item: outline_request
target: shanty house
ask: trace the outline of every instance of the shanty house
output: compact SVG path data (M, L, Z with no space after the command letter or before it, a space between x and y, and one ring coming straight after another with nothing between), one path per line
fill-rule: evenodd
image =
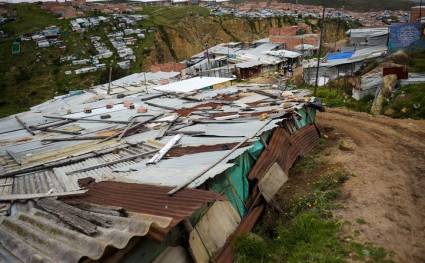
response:
M299 156L307 153L319 142L319 135L314 125L317 103L308 91L298 90L283 93L272 86L246 85L231 85L231 79L200 77L175 82L172 72L154 73L137 73L114 82L111 87L107 84L94 87L88 91L78 90L56 97L25 112L0 119L0 158L1 162L0 177L0 256L10 262L29 262L33 261L70 262L114 260L118 261L153 262L232 262L232 240L235 234L243 234L250 230L264 209L287 179L289 170ZM157 80L166 79L171 83L164 85L150 82L155 76Z
M368 61L382 57L387 53L388 48L385 46L378 46L374 47L371 47L360 49L354 51L342 52L328 54L328 56L319 63L319 78L324 81L319 82L325 85L329 80L333 80L345 76L352 76L362 68ZM314 84L316 79L317 65L317 60L314 59L303 63L304 75L304 80L308 83Z
M369 28L349 29L346 33L349 38L349 44L353 46L386 46L388 43L389 31L388 27L383 27L381 28Z

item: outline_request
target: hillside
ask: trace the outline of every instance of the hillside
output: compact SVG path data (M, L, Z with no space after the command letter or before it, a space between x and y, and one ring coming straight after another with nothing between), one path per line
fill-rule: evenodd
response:
M61 62L59 58L73 55L81 58L86 57L94 52L90 40L90 36L99 36L104 40L111 25L102 26L102 30L91 29L83 34L71 31L69 19L59 19L41 9L40 5L32 4L20 4L11 6L9 12L16 12L16 21L5 23L0 29L8 33L8 38L0 40L0 87L1 91L0 106L0 116L6 116L16 112L27 110L31 106L42 102L57 95L66 93L72 90L88 88L89 86L107 82L108 78L107 70L77 75L65 75L66 71L77 69L67 63ZM257 39L267 36L270 27L285 24L284 18L259 21L241 19L212 17L208 15L208 9L195 6L175 8L147 7L137 12L150 15L149 19L138 23L137 27L146 29L153 28L154 32L148 33L134 51L136 58L134 65L128 70L124 70L114 67L113 74L114 79L149 68L151 64L173 61L179 61L189 57L201 51L206 43L213 45L224 42L235 41L248 41ZM35 32L52 25L60 26L62 33L60 37L67 49L62 50L57 47L37 48L34 41L21 41L21 54L12 55L12 42L22 34ZM110 60L103 60L105 64L109 67Z
M238 41L253 41L267 36L270 28L293 24L294 20L283 17L258 20L254 19L210 16L208 9L196 6L178 7L144 7L136 10L136 14L149 15L149 19L139 21L135 27L146 30L145 37L133 48L136 59L131 68L127 70L121 69L116 66L117 58L117 51L110 59L101 59L100 62L105 64L106 69L77 75L68 73L82 67L60 59L72 56L82 60L91 56L97 52L91 42L91 37L99 37L111 50L115 50L108 39L108 33L113 31L116 25L109 23L105 23L96 28L91 28L83 33L72 31L69 19L59 19L43 10L40 4L20 4L8 6L10 13L16 13L16 20L0 26L0 29L9 35L6 39L0 39L0 88L1 92L0 103L0 117L27 110L30 107L58 95L67 93L72 90L84 89L94 85L106 83L108 79L108 66L113 63L112 80L116 79L132 73L147 70L154 64L183 60L203 50L206 44L210 46L225 42ZM14 40L27 33L32 34L52 25L60 27L61 33L60 38L63 42L63 48L56 47L37 48L34 41L21 41L21 53L12 55L12 44ZM343 37L346 29L329 23L330 33L325 35L325 39L333 40L334 36ZM90 17L100 15L87 13ZM337 27L340 32L334 35Z
M297 3L302 4L325 5L326 7L339 8L344 8L350 10L360 11L381 10L386 10L384 9L393 10L406 10L415 4L408 0L384 0L380 1L360 0L298 0ZM288 2L293 3L297 2L295 0L291 0L282 2Z

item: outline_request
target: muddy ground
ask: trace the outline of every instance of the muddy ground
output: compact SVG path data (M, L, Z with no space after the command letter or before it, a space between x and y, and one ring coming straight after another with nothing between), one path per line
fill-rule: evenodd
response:
M327 112L318 114L317 123L322 131L322 135L336 142L326 153L330 165L340 167L353 174L341 189L342 193L339 201L344 206L335 213L338 218L352 222L343 229L349 235L355 232L355 240L361 242L372 242L389 250L395 252L394 259L400 262L425 262L425 121L407 120L398 120L385 117L374 117L365 113L353 112L341 109L328 109ZM339 146L342 140L348 143L350 149L341 150Z

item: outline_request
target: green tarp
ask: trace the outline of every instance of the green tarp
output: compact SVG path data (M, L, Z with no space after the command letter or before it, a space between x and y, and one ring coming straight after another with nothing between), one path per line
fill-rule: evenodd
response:
M298 120L298 119L295 120L295 124L297 128L298 129L302 128L308 125L313 123L315 119L316 114L316 110L310 107L305 107L296 111L302 116L302 118Z
M248 174L258 158L264 149L264 146L262 140L258 140L245 152L240 156L234 160L235 165L227 170L223 173L215 177L211 184L210 189L218 193L226 196L229 201L242 217L244 216L247 210L245 206L245 202L249 196L249 190ZM315 120L316 110L311 108L303 108L297 111L302 117L302 119L294 121L298 129L310 124ZM267 142L272 132L265 132L262 136L263 141Z
M229 201L239 213L242 218L246 214L245 202L249 196L249 187L248 176L249 172L264 149L264 146L259 139L245 152L240 156L234 160L235 165L216 177L213 182L211 189L216 192L225 195ZM265 133L263 137L266 141L271 133Z

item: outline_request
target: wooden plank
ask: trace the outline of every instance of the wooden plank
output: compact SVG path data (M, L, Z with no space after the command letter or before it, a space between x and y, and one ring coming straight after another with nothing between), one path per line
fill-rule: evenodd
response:
M35 134L20 118L16 115L15 114L15 118L20 125L29 133L34 136Z
M146 101L145 103L150 106L151 106L164 109L174 111L177 109L172 107L161 105L154 103Z
M97 225L79 216L74 215L72 212L68 211L68 208L63 206L59 204L60 202L52 200L53 199L42 199L37 201L37 205L46 211L56 216L64 222L79 231L87 235L94 235L97 231Z
M162 114L154 115L150 118L141 122L135 124L127 129L126 134L130 131L133 131L139 128L143 125L164 115L163 112ZM118 132L113 135L109 136L105 138L101 141L98 143L101 143L112 139L118 136L120 136L121 132Z
M121 124L127 124L130 122L128 121L116 121L104 119L97 119L79 118L66 117L58 116L51 116L45 115L42 117L48 118L64 120L73 121L79 121L98 122L104 123Z
M90 140L100 140L105 139L111 137L109 136L88 136L86 137L77 137L59 138L54 138L44 139L40 141L43 142L56 142L69 141L73 141Z
M11 151L6 149L5 151L16 163L20 165L21 163L19 159L18 159L16 155L15 157L15 153Z
M35 126L28 126L33 130L39 130L47 128L55 127L65 125L74 122L73 120L64 120L60 121L54 121L46 124Z
M127 213L124 208L120 207L112 206L100 205L87 203L83 203L75 201L69 200L64 200L64 202L75 207L79 208L79 209L91 212L103 214L108 215L123 217L127 217Z
M275 99L277 99L280 97L269 93L262 90L254 89L250 89L249 87L248 91L252 92L265 96Z
M51 128L40 128L42 129L38 129L44 132L58 133L62 134L73 135L81 135L81 132L76 132L60 130Z
M121 133L120 135L119 133L118 140L119 140L123 139L122 138L133 125L135 123L136 119L137 118L133 118L131 121Z
M178 115L164 127L162 128L158 134L157 133L156 139L160 139L160 138L164 137L167 132L168 131L169 131L174 124L179 118L180 116Z
M5 201L24 200L33 199L51 197L70 196L80 195L84 194L88 191L86 190L80 190L76 191L69 192L55 193L47 193L27 194L21 194L1 195L0 197L0 201Z

